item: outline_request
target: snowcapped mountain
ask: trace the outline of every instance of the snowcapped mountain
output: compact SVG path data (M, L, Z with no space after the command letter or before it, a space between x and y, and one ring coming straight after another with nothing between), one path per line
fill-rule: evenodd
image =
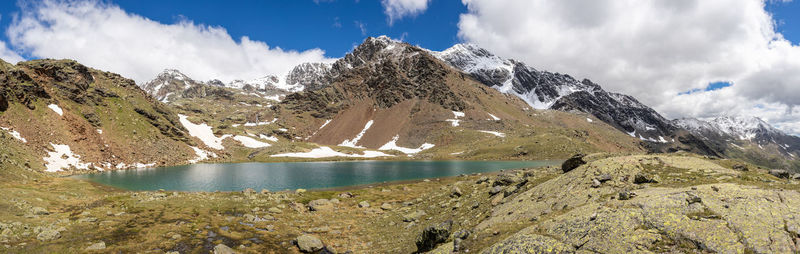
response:
M332 64L328 63L303 63L293 68L286 77L286 84L297 89L285 89L291 91L297 90L297 91L306 89L311 90L315 90L325 86L325 85L329 83L328 76L331 72Z
M775 128L758 117L725 116L708 120L708 121L692 118L687 118L677 119L672 121L677 125L694 133L702 137L707 137L710 135L722 136L730 140L744 140L762 143L776 142L787 137L800 140L800 138L789 135Z
M203 83L194 80L177 70L173 69L166 69L160 73L152 80L144 84L140 85L142 89L158 100L164 102L168 102L169 97L174 94L180 93L195 86L202 85Z
M677 128L668 120L649 107L630 96L605 91L598 85L586 79L580 81L568 75L537 70L513 59L504 59L491 53L487 50L472 44L457 44L452 47L441 52L432 52L435 56L456 68L469 74L482 83L504 93L513 94L524 100L532 107L538 109L550 109L566 111L579 111L588 113L609 124L635 137L648 141L659 143L672 142Z

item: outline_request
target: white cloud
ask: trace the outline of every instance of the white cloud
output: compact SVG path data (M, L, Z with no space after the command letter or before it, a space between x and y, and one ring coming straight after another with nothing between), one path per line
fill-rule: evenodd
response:
M415 16L423 12L427 9L430 0L381 0L381 3L384 8L384 13L387 15L390 25L395 21L401 19L406 16Z
M99 69L115 72L143 83L165 68L175 68L198 80L217 78L223 80L258 78L270 74L285 74L295 65L305 62L329 61L322 50L315 49L299 52L269 46L264 42L252 40L247 37L240 38L238 42L231 37L224 28L197 24L187 20L171 24L163 24L123 10L117 6L96 1L70 1L48 0L41 3L23 5L21 15L13 20L7 31L11 44L37 58L70 58Z
M669 1L605 0L590 1L574 0L547 1L543 0L462 0L469 12L461 15L459 23L459 36L466 41L472 42L504 56L520 60L540 69L571 74L579 78L586 77L600 84L608 90L632 95L670 117L708 117L716 114L761 116L789 132L800 133L800 127L784 127L800 122L800 115L791 108L800 103L800 47L793 45L776 32L775 21L765 9L765 0L673 0ZM710 82L731 81L733 86L714 91L677 95L682 92L705 88Z
M15 64L20 61L24 60L20 55L8 48L7 47L5 42L4 41L0 41L0 59L9 63Z

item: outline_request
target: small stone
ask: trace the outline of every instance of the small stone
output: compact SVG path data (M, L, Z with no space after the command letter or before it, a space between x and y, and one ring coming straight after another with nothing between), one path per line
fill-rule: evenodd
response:
M641 173L637 173L634 179L634 184L656 183L658 183L659 182L656 176L649 174Z
M268 212L273 213L282 213L281 209L274 207L272 207L268 209Z
M702 203L702 199L700 197L693 193L688 193L687 192L688 196L686 200L687 200L688 204L701 203Z
M306 189L298 189L294 192L297 194L301 194L306 192Z
M33 207L31 210L31 212L35 215L49 215L50 213L45 208L39 207Z
M234 254L238 253L231 248L226 245L222 244L219 244L214 247L214 254Z
M504 192L504 197L506 197L510 196L519 190L517 186L511 186L507 188L506 188Z
M591 187L594 188L599 188L601 186L601 182L599 180L595 179L593 179L592 182Z
M715 186L711 186L711 189L716 192L719 192L720 189L719 188Z
M100 242L93 244L86 248L85 250L89 251L94 250L102 250L106 249L106 245L105 242L101 241Z
M370 204L366 201L362 201L358 203L358 207L361 208L366 208L370 207Z
M453 192L451 193L451 197L461 197L463 194L462 190L457 186L456 185L453 189Z
M618 193L618 199L621 200L628 200L636 196L636 194L628 191L622 191Z
M58 239L61 237L59 231L51 229L45 229L37 235L37 239L41 241L48 241Z
M479 178L480 179L476 181L476 184L481 184L489 181L489 178L487 176L483 176Z
M749 169L746 165L742 164L736 164L732 166L732 169L739 171L749 171Z
M339 198L352 198L353 196L353 194L349 192L343 192L345 193L341 193L337 196L339 196Z
M589 218L590 221L592 221L596 220L597 216L598 216L596 212L592 214Z
M499 195L498 195L494 197L491 201L492 206L495 206L501 203L503 199L503 196Z
M381 192L391 192L391 190L387 189L382 189Z
M604 183L604 182L612 180L612 176L609 174L602 174L596 178L599 182Z
M494 195L503 191L503 187L501 186L496 186L492 187L492 189L490 189L489 193L490 195Z
M305 235L305 234L296 238L296 242L298 247L300 251L306 253L310 253L318 251L324 248L324 244L320 239L314 236L310 235Z

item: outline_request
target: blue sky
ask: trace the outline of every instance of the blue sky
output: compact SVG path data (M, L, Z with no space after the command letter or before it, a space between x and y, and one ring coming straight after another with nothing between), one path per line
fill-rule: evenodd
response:
M355 0L321 1L317 3L311 0L273 1L241 0L224 1L208 0L183 0L161 1L139 0L117 0L110 3L118 5L125 10L165 24L188 20L212 26L222 26L236 40L243 36L285 49L303 50L318 48L325 50L328 57L341 57L368 36L387 35L393 38L402 38L407 41L430 49L441 50L459 42L457 35L458 16L468 10L460 1L450 0L437 0L431 1L425 12L414 17L407 17L396 21L390 26L379 0ZM14 14L19 12L18 4L12 0L0 1L1 18L0 25L4 31L11 21ZM8 41L5 32L0 36L0 40ZM365 34L358 25L364 25Z
M183 20L190 20L201 24L224 27L235 40L243 36L285 49L303 50L318 48L325 50L328 57L341 57L368 36L387 35L393 38L401 38L410 43L434 50L443 50L460 41L457 35L459 15L468 11L461 1L453 0L432 0L425 11L418 15L401 19L389 24L380 2L376 0L321 0L317 2L312 0L272 1L244 0L218 1L212 0L181 0L163 1L141 0L117 0L108 2L118 5L125 10L168 25ZM767 10L773 14L780 32L788 39L794 43L800 42L800 3L796 1L787 2L777 1L767 1ZM19 5L28 0L12 1L14 0L0 1L0 26L5 31L14 17L20 10ZM8 41L4 31L0 36L0 40ZM362 33L361 24L366 32Z

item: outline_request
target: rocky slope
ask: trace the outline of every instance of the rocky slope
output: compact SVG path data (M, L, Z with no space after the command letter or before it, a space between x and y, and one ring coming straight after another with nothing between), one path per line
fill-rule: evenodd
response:
M702 139L713 148L723 154L739 157L758 164L773 167L789 168L800 172L800 163L797 159L800 154L800 137L789 135L773 127L757 117L737 117L727 116L713 119L707 121L691 118L677 119L673 121L676 125L688 130Z
M565 111L575 111L588 113L633 137L651 143L647 146L655 150L666 151L685 149L695 152L712 155L717 155L695 137L681 130L654 110L628 95L607 92L598 85L587 79L580 81L568 75L537 70L521 62L496 56L487 50L472 44L458 44L441 52L431 52L437 57L454 67L467 73L484 84L501 92L518 96L535 109L551 109Z
M1 150L24 157L39 157L34 160L26 160L25 168L53 172L69 170L114 169L160 165L170 165L183 163L194 155L190 146L194 143L171 109L155 101L136 86L133 81L111 73L95 70L70 60L34 60L13 65L0 61L0 126L5 137L14 137L15 146L4 146ZM26 147L14 151L13 147ZM24 155L19 151L28 151Z

